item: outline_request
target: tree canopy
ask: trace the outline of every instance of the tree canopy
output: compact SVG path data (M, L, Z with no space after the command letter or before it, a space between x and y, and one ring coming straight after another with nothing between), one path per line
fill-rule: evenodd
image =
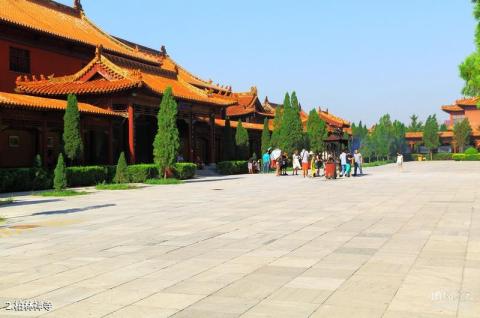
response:
M153 150L154 162L158 165L160 174L167 178L167 169L171 168L176 161L179 147L180 146L179 139L179 134L176 121L177 119L177 104L172 95L172 88L168 87L164 92L157 117L158 129L153 144Z
M72 94L69 94L67 100L67 105L66 110L64 116L64 127L63 136L64 150L65 154L70 161L75 161L80 159L83 153L83 142L81 137L80 126L80 116L78 108L78 104L76 96Z
M423 122L418 120L418 116L416 114L412 114L410 117L411 122L407 128L407 131L410 132L419 132L423 131Z
M307 122L307 133L309 148L312 151L317 153L324 151L324 140L327 134L326 123L320 117L316 109L312 109L309 114Z
M439 131L439 127L438 122L436 118L436 115L431 115L426 120L423 132L423 143L426 148L429 149L430 155L432 157L433 150L437 148L440 144Z
M466 119L465 119L455 124L453 129L454 135L454 140L458 148L459 152L463 152L465 148L469 143L470 136L471 132L471 127L468 120Z
M295 96L294 103L296 104L292 105L291 102L290 95L286 92L283 107L283 114L279 137L279 145L282 150L290 154L295 150L301 148L304 140L303 127L300 116L298 102ZM292 95L296 96L295 94Z
M264 123L264 125L261 137L261 148L262 154L266 152L270 146L271 140L270 141L271 137L269 127L269 122L268 118L265 118Z

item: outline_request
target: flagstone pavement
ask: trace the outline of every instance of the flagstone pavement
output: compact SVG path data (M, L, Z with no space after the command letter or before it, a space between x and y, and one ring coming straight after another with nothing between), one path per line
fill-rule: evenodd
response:
M150 186L135 190L96 192L85 196L56 199L28 195L16 197L15 204L0 208L0 212L7 220L0 229L0 317L127 317L208 317L346 317L350 318L455 317L473 318L480 316L480 164L473 162L414 162L405 164L403 171L392 165L367 169L367 176L339 180L305 179L299 176L248 175L199 179L182 185ZM53 304L52 310L22 311L7 310L6 303L22 300L36 300Z

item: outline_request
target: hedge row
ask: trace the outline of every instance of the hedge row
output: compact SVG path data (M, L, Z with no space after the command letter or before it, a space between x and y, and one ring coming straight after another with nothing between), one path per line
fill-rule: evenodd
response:
M217 170L220 174L225 175L244 174L248 173L248 162L246 161L225 161L217 163Z
M480 161L480 154L471 154L459 153L457 154L453 154L453 160L458 161Z
M452 160L452 153L434 153L433 156L433 160ZM419 156L420 157L424 157L426 159L424 160L430 161L430 154L411 154L406 156L406 160L409 160L418 161Z
M47 172L42 169L28 168L17 168L15 169L0 169L0 192L11 192L52 189L52 172ZM66 168L67 180L68 187L91 186L104 182L111 183L115 174L116 166L80 166L78 167L70 167ZM127 166L130 182L135 183L143 183L148 179L157 178L159 173L156 165L152 164L140 164ZM179 179L189 179L195 177L196 165L192 163L177 163L172 171L174 176Z

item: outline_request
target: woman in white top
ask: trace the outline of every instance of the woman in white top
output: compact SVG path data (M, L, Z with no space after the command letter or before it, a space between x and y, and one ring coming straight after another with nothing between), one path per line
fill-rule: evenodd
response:
M396 163L399 168L402 168L403 166L403 155L399 153L397 153L397 159Z
M298 175L298 170L301 169L300 158L299 153L298 155L298 150L295 150L294 154L293 155L292 162L293 160L293 175Z

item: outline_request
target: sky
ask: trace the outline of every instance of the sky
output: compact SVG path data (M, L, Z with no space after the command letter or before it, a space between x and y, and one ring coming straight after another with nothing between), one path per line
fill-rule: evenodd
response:
M182 0L168 1L148 0L126 1L102 0L83 0L82 5L88 17L106 32L155 49L165 45L168 53L175 61L201 78L225 85L231 85L234 91L248 91L252 85L257 87L261 100L267 95L272 102L282 102L286 92L296 91L303 108L308 111L314 107L328 108L330 112L354 122L361 120L369 125L375 123L382 114L389 113L392 118L408 123L410 114L418 114L422 120L434 112L441 121L448 117L439 109L443 105L450 104L460 97L463 83L458 74L458 66L474 49L473 39L475 26L470 0L341 0L304 0L300 1L266 0L227 1L223 0ZM71 5L73 0L59 1Z

